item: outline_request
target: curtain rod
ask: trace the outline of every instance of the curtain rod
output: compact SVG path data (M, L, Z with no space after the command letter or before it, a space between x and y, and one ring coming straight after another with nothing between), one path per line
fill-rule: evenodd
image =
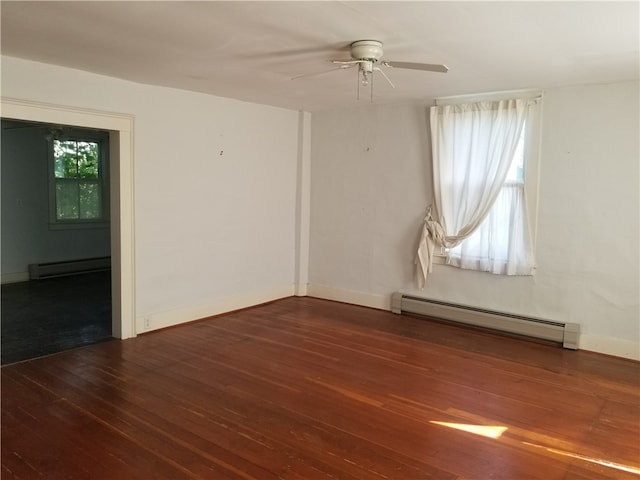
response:
M515 98L531 100L537 103L543 98L543 92L540 90L520 90L516 91L511 91L493 92L477 94L468 94L435 98L435 105L458 103L473 103L483 101L495 101L513 99Z

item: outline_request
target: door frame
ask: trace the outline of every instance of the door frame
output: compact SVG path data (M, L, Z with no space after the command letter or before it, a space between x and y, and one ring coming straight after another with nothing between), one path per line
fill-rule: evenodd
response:
M110 134L109 160L110 164L110 207L112 282L112 336L122 339L136 337L135 285L134 198L134 159L133 145L134 119L132 115L27 101L13 98L0 97L0 116L4 118L108 130Z

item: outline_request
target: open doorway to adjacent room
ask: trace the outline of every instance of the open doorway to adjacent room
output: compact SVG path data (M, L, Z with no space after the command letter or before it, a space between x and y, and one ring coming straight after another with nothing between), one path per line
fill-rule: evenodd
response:
M10 122L14 126L34 126L48 128L46 144L60 128L71 128L65 145L57 145L69 151L91 149L92 145L74 144L73 136L77 133L102 135L106 156L104 160L110 178L101 194L96 192L95 161L73 166L73 161L66 161L66 173L62 159L56 165L52 158L45 159L46 169L29 173L40 180L39 188L48 201L36 208L26 190L7 187L10 175L5 172L5 151L7 138L4 131L2 137L2 296L2 364L20 361L18 354L12 354L7 342L11 332L4 315L12 312L4 301L19 297L28 301L17 308L19 315L34 317L36 308L35 296L46 289L46 295L40 297L48 314L47 327L51 327L56 310L51 302L62 300L65 295L74 300L78 310L85 309L85 322L88 310L108 321L90 326L91 319L76 334L77 342L40 340L38 356L53 353L54 349L45 351L46 343L57 344L60 350L98 341L100 337L125 339L136 336L135 311L133 176L133 116L124 114L33 102L3 97L0 101L3 122ZM46 232L57 232L59 239L71 234L62 226L55 226L55 215L66 221L76 215L93 224L90 228L96 235L101 220L109 233L107 256L98 256L96 236L93 245L76 245L80 254L69 255L62 260L81 260L81 266L75 263L53 266L61 274L66 269L85 271L83 275L52 276L46 259L30 260L19 268L12 264L31 243L43 242L47 234L25 235L14 234L11 229L23 222L28 214L45 218ZM41 331L34 324L25 328L24 341L35 340ZM96 207L98 203L108 215L96 219ZM63 202L59 207L50 199L57 194ZM75 169L83 171L75 179L68 173ZM61 324L52 330L60 334L66 327ZM27 282L33 273L40 278L37 282ZM95 140L90 136L79 141L90 143ZM83 190L82 198L72 193Z
M2 234L1 349L2 364L13 363L112 338L111 257L109 155L109 131L29 121L1 119Z

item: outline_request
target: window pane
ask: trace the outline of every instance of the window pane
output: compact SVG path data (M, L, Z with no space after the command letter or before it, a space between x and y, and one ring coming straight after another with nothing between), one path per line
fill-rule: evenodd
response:
M456 247L449 249L448 263L463 268L491 272L497 274L520 275L530 275L534 264L533 252L527 223L525 219L526 214L525 208L524 185L516 184L511 184L503 186L488 216L473 234Z
M524 183L524 141L526 125L525 125L520 136L518 143L511 166L506 178L506 182L511 183Z
M79 218L78 197L78 185L74 182L56 182L56 215L58 220L73 220Z
M68 140L54 140L54 170L56 178L75 178L98 179L99 175L98 167L99 149L99 143Z
M76 141L68 141L54 140L54 162L55 178L77 178L77 166Z
M77 142L78 174L78 178L89 179L98 179L98 144L93 142Z
M100 186L96 183L83 183L85 182L79 184L79 190L80 218L83 219L96 219L101 217L101 203Z

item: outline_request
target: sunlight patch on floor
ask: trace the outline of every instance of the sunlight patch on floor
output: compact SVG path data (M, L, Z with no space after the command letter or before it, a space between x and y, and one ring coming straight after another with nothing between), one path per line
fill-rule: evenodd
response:
M429 422L431 423L455 429L490 438L497 439L506 431L508 427L502 426L491 426L468 424L453 423L449 422L431 421Z

